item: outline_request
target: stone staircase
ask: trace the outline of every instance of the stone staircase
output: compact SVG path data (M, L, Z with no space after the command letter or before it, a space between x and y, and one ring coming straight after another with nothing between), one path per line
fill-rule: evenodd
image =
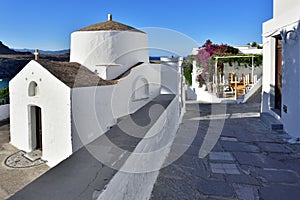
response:
M284 132L284 127L282 123L269 113L265 112L263 112L262 114L261 112L260 118L264 125L268 128L270 132Z
M31 161L33 162L41 158L42 156L42 152L40 150L36 150L25 154L24 157L25 157Z

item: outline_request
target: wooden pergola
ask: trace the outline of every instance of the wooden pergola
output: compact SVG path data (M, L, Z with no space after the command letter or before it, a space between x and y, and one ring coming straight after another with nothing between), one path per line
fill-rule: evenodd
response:
M218 62L220 59L231 58L252 58L251 74L252 80L254 76L254 59L255 55L250 55L248 56L216 56L215 59L215 71L213 79L213 83L216 85L220 85L218 84L221 83L221 76L219 82L218 79ZM237 84L237 82L235 79L235 98L237 98L237 91L239 88Z

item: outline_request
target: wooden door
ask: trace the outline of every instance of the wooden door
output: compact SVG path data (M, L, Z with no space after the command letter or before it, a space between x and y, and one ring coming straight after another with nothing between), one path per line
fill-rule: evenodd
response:
M282 97L282 42L281 38L276 38L276 57L275 80L275 109L277 109L281 111Z
M36 107L35 111L37 112L35 112L36 118L36 149L41 150L42 150L42 122L41 109L40 107Z

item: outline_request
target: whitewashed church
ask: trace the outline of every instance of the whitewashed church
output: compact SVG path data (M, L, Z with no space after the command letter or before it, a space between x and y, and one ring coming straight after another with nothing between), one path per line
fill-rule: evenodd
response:
M176 78L178 74L177 68L161 70L164 64L149 64L148 37L146 33L132 27L113 21L110 14L107 21L83 28L71 34L71 43L70 62L58 62L42 60L34 60L27 64L22 71L15 76L10 82L10 102L11 144L19 149L29 152L38 149L42 151L42 159L47 160L50 167L54 166L65 159L84 145L94 140L104 133L122 117L134 112L164 91L170 93L177 94L179 90L178 83L168 79L173 74ZM168 76L162 75L163 70Z

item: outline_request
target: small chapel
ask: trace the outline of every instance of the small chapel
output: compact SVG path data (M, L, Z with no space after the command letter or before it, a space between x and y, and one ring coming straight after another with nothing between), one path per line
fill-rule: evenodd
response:
M172 93L177 93L176 83L174 87L163 86L161 64L149 64L148 37L146 33L130 26L114 21L109 13L107 21L82 28L71 34L70 62L60 62L36 59L29 62L9 83L10 91L10 102L11 144L20 149L27 152L40 151L42 159L51 167L56 165L71 155L80 148L94 140L103 134L121 118L134 112L159 95L163 90Z

